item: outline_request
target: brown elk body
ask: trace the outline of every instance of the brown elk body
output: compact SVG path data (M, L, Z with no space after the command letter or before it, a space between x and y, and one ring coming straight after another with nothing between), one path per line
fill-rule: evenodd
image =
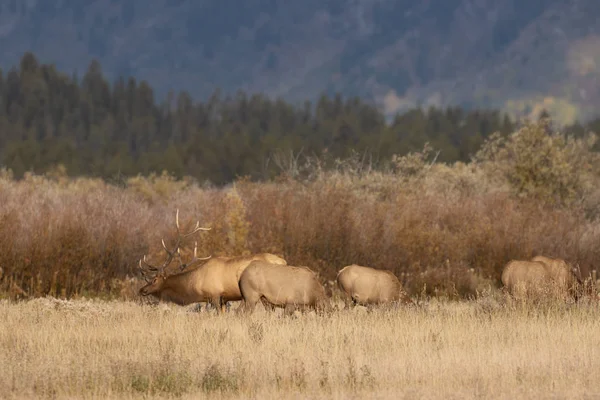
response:
M338 272L336 280L341 291L347 295L346 299L351 300L354 305L369 305L396 302L413 303L404 290L400 281L391 271L374 269L374 268L353 264L343 268Z
M243 300L238 284L239 278L248 265L254 261L258 260L286 265L286 261L278 256L268 253L262 253L250 256L230 257L216 257L211 259L203 265L197 268L179 273L158 277L149 284L140 289L140 295L152 295L163 300L170 301L180 305L184 305L201 302L207 302L217 307L222 311L227 302Z
M238 283L240 275L251 262L258 260L276 264L288 264L284 259L273 254L263 253L249 256L231 257L206 257L201 259L197 258L197 243L194 249L194 258L186 264L182 264L179 247L182 239L200 230L206 230L210 228L200 228L198 223L192 232L181 235L177 210L176 223L178 235L174 250L169 250L163 239L162 244L168 256L162 266L158 268L147 263L145 259L140 260L139 268L148 283L139 290L139 295L146 296L150 295L163 300L173 302L180 305L185 305L202 302L208 302L223 311L228 301L238 301L242 299ZM168 274L166 269L176 256L180 262L179 273ZM193 269L185 270L189 266L199 260L209 260L205 264ZM148 272L141 267L144 263L150 271L155 272L151 279L147 277Z
M536 256L530 261L515 260L508 262L502 273L501 280L505 289L515 297L537 297L547 295L557 295L564 298L570 295L577 299L576 285L582 281L578 269L571 266L563 260L550 258L542 256Z
M266 307L272 310L276 307L284 307L286 313L292 313L296 308L304 310L312 308L318 311L329 309L330 305L323 286L319 281L316 273L308 268L304 267L285 266L259 261L253 261L242 274L239 281L240 290L244 300L244 311L252 311L260 300Z

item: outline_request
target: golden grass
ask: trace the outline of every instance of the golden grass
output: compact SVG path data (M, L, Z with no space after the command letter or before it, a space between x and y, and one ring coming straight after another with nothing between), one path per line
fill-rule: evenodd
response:
M595 305L552 304L535 307L507 303L497 296L488 295L470 303L435 300L410 308L337 310L327 317L310 313L287 318L260 310L251 315L196 313L187 308L164 304L153 307L132 302L70 301L42 298L20 303L0 301L0 392L3 398L202 398L252 398L269 399L292 398L488 398L590 398L600 396L597 372L600 368L600 348L597 341L600 328L600 309Z

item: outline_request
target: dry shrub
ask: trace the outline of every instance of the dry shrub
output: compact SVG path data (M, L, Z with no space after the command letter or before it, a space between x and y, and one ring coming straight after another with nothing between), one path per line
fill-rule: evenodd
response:
M420 268L416 266L415 270L422 272L410 273L405 273L401 275L406 278L405 288L411 293L427 296L442 297L448 299L455 299L463 297L470 298L476 298L479 294L493 287L494 283L492 280L483 278L481 275L477 274L473 268L469 268L457 266L451 266L448 261L444 265L437 267Z
M284 190L279 189L273 197L279 195L278 209L283 206L283 220L281 236L284 241L284 253L289 261L319 268L331 280L342 266L354 263L389 269L399 275L404 272L409 280L411 275L430 270L428 277L439 277L447 286L456 285L455 278L465 275L458 271L472 269L482 278L498 282L501 269L512 258L529 258L538 253L553 255L579 261L583 269L590 269L598 251L591 245L584 247L577 243L586 236L598 237L597 233L590 234L592 225L581 216L565 210L541 207L537 203L516 200L505 194L492 194L484 196L446 199L431 195L400 194L391 201L380 201L368 196L357 195L352 188L315 184L315 188L296 187L290 186ZM478 285L459 284L460 295L472 294ZM441 273L439 269L447 263L456 267L453 273ZM249 204L250 215L254 207L259 205ZM472 282L471 278L460 278L465 282Z
M598 190L598 167L600 167L600 157L593 149L598 137L594 134L589 134L582 138L568 136L554 130L549 120L545 119L536 123L527 122L517 131L507 137L495 134L485 143L475 158L490 175L496 174L507 181L515 193L521 196L532 197L546 203L562 205L572 205L580 202L590 195L596 195Z
M538 254L546 254L579 263L585 274L596 268L599 252L600 228L577 210L551 207L530 199L516 199L504 191L473 195L469 191L442 197L430 191L420 193L395 186L391 177L385 198L375 190L357 189L356 182L330 175L313 182L263 183L240 182L235 189L201 189L194 185L172 192L163 203L149 200L135 188L120 188L104 184L89 185L80 180L65 184L38 177L18 182L2 181L4 203L0 205L0 266L4 269L2 288L21 288L29 297L48 294L68 297L94 292L122 292L122 287L112 282L134 276L137 260L145 253L153 263L159 263L165 255L159 243L162 236L170 244L174 239L174 212L179 207L183 229L187 229L197 220L214 230L198 234L184 243L183 252L187 257L196 239L200 254L229 255L267 251L282 255L292 264L309 266L319 271L324 279L333 280L340 267L353 263L388 269L400 276L414 294L425 290L427 294L473 295L484 282L498 283L501 269L509 259L526 259Z
M18 182L8 179L0 180L2 203L0 207L0 266L5 270L0 285L3 289L18 287L28 296L54 295L64 297L71 297L91 293L102 293L121 290L112 281L134 275L137 261L143 254L149 254L151 258L164 257L160 243L161 236L168 241L173 239L175 207L181 207L182 226L191 226L194 218L210 222L211 216L206 215L206 203L211 203L206 196L193 196L200 193L199 189L174 191L169 195L168 204L145 200L136 188L120 188L94 180L80 179L64 182L41 176L31 175ZM211 251L201 242L203 251ZM185 250L190 248L192 243L185 243Z
M139 176L141 175L127 179L127 187L138 194L143 197L145 201L151 204L154 204L158 202L166 202L172 197L174 193L188 189L193 183L192 179L186 178L182 180L178 180L166 171L164 171L159 175L152 173L147 177Z
M431 151L427 147L420 153L394 159L395 167L388 171L375 171L355 157L346 162L335 160L335 169L327 171L312 158L296 180L289 177L275 182L251 182L243 179L226 188L202 188L190 180L178 181L167 175L131 178L123 187L92 179L67 179L59 168L49 176L30 175L16 182L9 171L0 171L0 287L7 297L52 295L63 297L104 293L130 298L134 293L137 260L147 253L150 262L159 263L165 258L159 239L174 242L174 210L179 209L183 228L188 229L197 221L213 230L197 234L183 243L182 253L187 257L197 240L199 254L228 255L269 252L284 256L291 265L305 265L317 270L325 281L334 281L338 269L353 263L391 270L399 276L412 294L455 296L473 296L483 287L498 284L502 267L511 259L528 259L540 253L579 264L586 277L598 268L600 257L600 225L587 198L576 197L599 192L600 180L586 167L584 176L575 176L571 186L569 176L578 172L573 160L596 160L584 142L541 136L542 127L526 127L506 142L487 144L476 163L448 165L431 163ZM518 163L527 161L526 154L514 155L532 140L561 156L551 166L560 177L559 189L546 192L537 177L544 176L546 157L539 158L542 165L528 163L529 171L541 171L528 187L538 188L534 195L513 192L513 181L505 175L522 170ZM563 191L571 201L546 201L539 193L549 193L550 200ZM501 175L493 171L501 159L511 167Z
M29 295L42 295L49 294L68 297L90 291L97 292L105 290L107 282L112 278L126 273L134 255L144 250L144 242L140 240L141 230L129 228L134 224L126 224L126 219L144 219L145 208L130 200L126 194L116 188L103 185L95 187L75 181L68 185L36 177L30 177L19 183L3 184L3 190L8 191L0 209L0 224L1 246L0 263L5 271L5 279L9 278L13 285L17 285Z
M246 207L235 186L229 189L225 197L225 206L227 211L225 215L224 225L227 232L227 237L228 245L227 249L230 254L242 254L246 253L249 230L249 224L246 215Z

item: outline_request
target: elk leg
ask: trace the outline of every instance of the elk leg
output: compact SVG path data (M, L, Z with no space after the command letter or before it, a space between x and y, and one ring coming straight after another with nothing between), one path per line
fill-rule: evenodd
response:
M284 311L284 315L293 315L296 309L296 308L293 304L289 304L289 303L285 305Z
M249 292L251 293L244 293L244 297L242 305L238 308L240 309L247 313L255 311L254 310L256 305L260 299L260 298L258 294L254 292Z
M208 304L209 304L217 310L217 312L222 312L221 308L222 302L222 300L220 296L218 297L216 297L210 298L209 303L208 301L207 306L208 308Z
M229 312L230 310L231 305L229 301L222 301L222 303L221 308L223 312Z
M248 312L247 311L247 304L245 300L242 300L234 311L235 314L237 315Z
M321 316L325 315L326 311L326 307L318 304L316 304L312 307L317 315Z
M344 305L344 309L349 309L351 305L351 298L347 296L344 296L343 299Z
M219 313L222 314L225 312L225 305L222 297L220 296L215 299L216 304L215 304L218 308Z
M251 313L254 311L256 304L256 302L245 300L242 305L241 308L245 313Z
M265 310L273 312L274 310L275 312L275 306L271 303L263 296L260 299L260 300L263 305L265 309Z

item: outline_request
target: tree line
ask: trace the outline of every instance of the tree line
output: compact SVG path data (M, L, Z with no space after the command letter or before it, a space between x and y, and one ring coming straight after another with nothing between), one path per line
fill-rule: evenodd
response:
M508 133L515 129L515 123L499 110L466 110L459 107L414 109L398 114L389 123L375 106L359 99L323 95L315 101L299 105L257 94L238 93L224 96L218 89L205 101L195 101L188 92L169 93L164 100L158 101L150 84L131 77L120 77L111 83L106 78L98 61L92 61L83 77L61 73L52 65L40 63L32 53L25 53L18 66L0 74L0 165L11 169L17 178L29 170L39 174L62 164L72 176L93 176L111 179L166 170L177 177L188 176L221 185L243 176L255 179L269 179L280 172L280 166L270 161L274 154L300 153L320 156L332 160L349 156L353 152L368 154L378 165L384 165L391 157L422 149L425 142L440 151L438 161L467 161L489 135L495 132ZM578 125L572 129L588 129Z

